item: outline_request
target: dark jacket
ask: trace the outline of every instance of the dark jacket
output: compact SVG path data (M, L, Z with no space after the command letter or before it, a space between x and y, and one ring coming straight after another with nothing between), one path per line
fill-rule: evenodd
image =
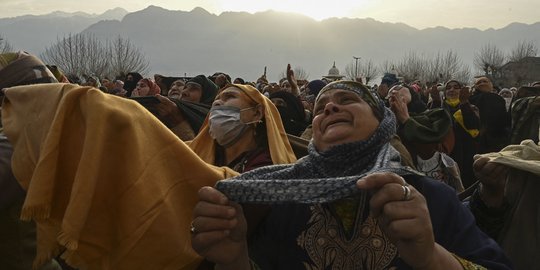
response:
M497 152L509 144L510 116L506 109L505 102L502 97L494 93L488 93L476 91L469 99L470 103L474 105L479 109L480 119L480 134L478 137L479 148L478 149L478 153Z

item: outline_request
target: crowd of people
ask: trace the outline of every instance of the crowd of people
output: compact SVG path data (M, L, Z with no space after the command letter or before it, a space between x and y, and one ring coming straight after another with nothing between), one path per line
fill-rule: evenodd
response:
M518 88L496 88L488 76L477 76L472 83L453 80L438 83L406 82L396 74L385 73L377 87L369 87L358 81L297 80L289 64L285 78L273 83L264 75L251 82L222 72L186 77L156 75L149 79L134 71L114 79L89 76L83 79L71 76L25 52L0 54L0 88L2 92L2 125L0 129L0 265L14 269L80 269L515 269L534 269L540 266L536 253L540 251L538 212L540 200L527 192L540 191L540 81ZM516 243L521 243L525 250L516 253Z

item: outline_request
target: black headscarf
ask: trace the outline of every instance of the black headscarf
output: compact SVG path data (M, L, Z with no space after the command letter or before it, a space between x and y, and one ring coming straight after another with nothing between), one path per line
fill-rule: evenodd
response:
M127 74L125 79L124 82L124 88L127 92L126 96L129 97L130 97L132 92L136 87L137 84L139 80L143 79L143 76L140 74L136 72L131 72ZM132 81L128 81L127 79L130 74L133 78L133 80Z
M205 76L203 75L199 75L189 80L186 84L188 84L192 82L199 84L202 88L202 92L201 96L200 103L212 106L211 105L215 99L218 89L217 85L216 85L209 79Z
M408 111L414 113L421 113L427 110L427 106L426 105L422 100L419 94L410 87L406 85L403 86L406 87L410 93L411 97L411 101L407 105Z
M279 112L286 132L296 136L300 136L305 129L307 125L305 122L305 112L301 102L296 96L288 92L284 91L278 91L271 94L269 98L271 99L276 98L280 98L284 100L287 106L276 106Z
M179 109L184 117L188 122L196 135L198 133L210 109L210 105L199 103L195 103L187 101L179 100L171 100L176 103Z

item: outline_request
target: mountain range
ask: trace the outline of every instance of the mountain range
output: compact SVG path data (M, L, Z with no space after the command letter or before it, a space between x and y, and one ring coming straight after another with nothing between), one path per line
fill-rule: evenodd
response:
M38 54L44 51L46 47L51 45L58 40L71 33L75 34L80 32L92 25L100 21L107 20L121 20L128 12L124 9L120 8L116 8L107 11L102 14L90 14L82 12L69 13L58 11L44 15L27 15L10 18L0 18L0 35L8 41L15 49L27 51L34 54Z
M269 79L277 80L279 74L283 72L287 63L303 68L312 80L327 74L334 61L343 74L346 65L352 62L353 56L361 57L360 61L373 60L376 64L387 60L394 61L411 51L430 54L440 51L454 50L468 64L472 65L474 56L483 45L490 43L508 53L520 40L528 40L540 45L540 22L532 24L513 23L501 29L480 30L472 28L450 29L442 27L435 27L420 30L401 23L387 23L368 18L364 19L334 18L318 21L298 14L269 11L252 14L243 12L226 12L216 15L198 7L190 11L174 11L155 6L150 6L145 9L130 13L120 9L115 9L99 15L55 13L44 16L25 16L0 20L0 33L16 48L39 54L48 46L67 33L93 33L99 37L105 38L120 35L128 38L146 54L150 64L151 75L155 73L166 75L184 75L211 74L217 71L227 72L233 77L241 77L253 81L262 74L264 67L268 67Z

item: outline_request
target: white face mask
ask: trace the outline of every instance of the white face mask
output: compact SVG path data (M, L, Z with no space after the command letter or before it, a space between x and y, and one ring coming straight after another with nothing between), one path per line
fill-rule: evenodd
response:
M211 137L220 145L224 147L227 147L237 142L250 124L258 121L246 123L242 123L240 115L242 111L244 111L256 108L257 107L253 107L242 109L232 106L216 106L211 108L209 119L209 132Z

